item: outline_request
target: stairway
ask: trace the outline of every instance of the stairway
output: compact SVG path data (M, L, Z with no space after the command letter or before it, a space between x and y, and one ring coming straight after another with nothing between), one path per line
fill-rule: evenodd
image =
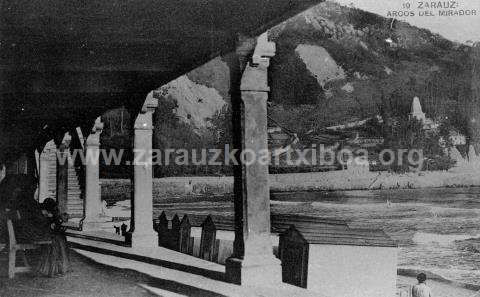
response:
M66 207L70 219L74 222L79 222L83 217L83 210L84 206L83 203L84 191L81 185L79 175L82 172L80 168L73 163L71 154L69 154L68 159L69 159L68 166L68 191ZM46 197L56 199L57 165L56 160L56 150L54 149L49 151L44 157L48 165L48 196Z
M56 147L52 140L51 143L50 141L46 146L46 148L42 154L43 154L42 158L44 158L47 163L48 171L47 175L48 187L47 196L41 198L49 198L56 199Z
M78 172L80 172L80 168L77 168L71 161L71 155L69 155L68 178L68 189L67 202L66 207L67 205L67 212L70 219L79 219L83 218L83 211L84 207L83 192L82 188L80 184Z

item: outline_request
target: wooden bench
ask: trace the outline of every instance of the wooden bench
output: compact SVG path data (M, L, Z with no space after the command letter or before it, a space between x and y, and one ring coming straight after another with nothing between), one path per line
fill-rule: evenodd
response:
M26 250L36 249L41 247L43 245L48 245L52 243L52 241L37 241L30 243L17 243L16 239L12 220L12 216L7 216L7 227L9 239L8 243L9 247L8 254L9 254L8 263L8 277L14 279L15 273L19 273L30 272L31 268L27 260L26 254ZM21 252L21 256L25 266L16 267L16 256L17 252ZM15 212L15 218L20 220L20 214L17 212Z

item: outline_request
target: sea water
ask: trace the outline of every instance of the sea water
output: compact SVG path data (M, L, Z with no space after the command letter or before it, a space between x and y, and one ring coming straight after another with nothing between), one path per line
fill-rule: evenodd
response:
M400 250L398 262L400 268L412 268L430 271L452 280L480 285L480 188L445 188L394 190L360 191L306 192L271 193L271 205L272 213L301 214L349 220L352 228L380 228L399 243ZM178 212L224 215L228 216L233 214L233 204L230 197L214 201L197 197L174 202L155 201L155 213L168 209Z

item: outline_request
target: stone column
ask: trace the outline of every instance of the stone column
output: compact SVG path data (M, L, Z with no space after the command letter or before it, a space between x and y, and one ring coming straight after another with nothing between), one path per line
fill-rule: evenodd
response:
M235 196L235 202L236 217L240 215L242 224L236 224L234 251L233 256L226 260L226 278L231 282L248 286L270 286L282 283L280 262L273 254L270 226L270 206L268 176L268 163L261 159L268 152L267 137L267 102L269 89L268 84L268 73L269 59L275 54L275 44L267 41L267 35L263 34L258 39L252 61L245 69L241 82L242 116L242 150L248 161L242 164L242 174L243 192L241 196ZM253 161L250 156L252 152L257 156Z
M152 248L158 246L157 236L153 228L153 180L152 157L153 114L158 104L158 100L154 98L151 92L147 97L143 106L134 123L134 169L133 185L134 189L133 202L133 208L131 230L131 243L133 248Z
M5 178L6 174L6 168L4 164L0 164L0 182Z
M82 227L83 231L93 230L98 229L98 225L100 221L101 212L102 212L101 194L99 172L99 159L100 153L99 149L100 145L100 135L103 129L103 124L99 116L96 120L92 129L85 142L85 154L86 158L85 171L85 186L84 209L84 215Z
M68 169L70 160L69 155L70 155L69 150L71 139L70 133L66 133L62 141L57 148L57 174L56 181L57 179L56 190L56 198L58 206L60 213L67 212L68 186Z
M39 190L38 194L40 203L50 196L49 185L49 170L52 165L56 163L56 147L53 140L47 143L42 151L39 156Z

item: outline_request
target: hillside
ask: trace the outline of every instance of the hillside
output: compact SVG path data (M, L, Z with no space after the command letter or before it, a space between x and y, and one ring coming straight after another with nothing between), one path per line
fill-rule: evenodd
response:
M331 2L325 2L287 21L271 30L271 37L277 44L278 51L272 63L271 84L273 103L288 106L288 112L295 111L298 105L310 105L313 113L303 115L308 118L302 120L313 125L323 125L381 114L388 116L404 116L409 112L412 98L417 95L421 100L425 111L431 118L448 117L460 122L459 114L464 112L464 102L470 98L471 70L469 66L471 48L451 42L431 32L360 10L340 6ZM281 121L283 117L281 113L276 118Z
M447 116L455 118L462 112L462 103L470 97L471 89L470 48L449 41L431 32L360 10L341 6L331 2L325 2L271 29L269 37L277 43L277 54L273 59L270 73L272 94L271 101L276 105L283 106L289 114L298 112L296 106L300 106L303 114L306 104L311 110L302 121L315 125L323 125L356 118L364 118L383 112L397 114L408 112L412 98L417 95L421 100L425 111L433 118ZM179 107L176 111L180 118L198 128L206 124L200 120L211 116L221 105L220 98L229 103L229 96L224 83L228 81L228 67L222 58L218 58L165 86L169 97L177 101ZM205 86L198 88L192 90L191 84ZM276 120L283 121L280 111Z
M271 89L269 116L277 122L300 135L313 129L379 115L387 119L391 117L404 117L409 113L413 96L418 96L428 117L435 119L446 119L461 132L474 136L476 130L468 129L467 124L476 114L468 106L478 92L478 71L473 71L474 64L478 68L478 49L452 42L427 30L360 10L342 6L332 2L324 2L276 26L269 31L269 37L277 43L277 53L271 62L269 78ZM229 117L223 114L230 101L229 88L230 71L228 57L219 57L160 88L165 93L157 113L155 141L157 147L187 147L209 146L218 139L211 129L228 127Z

